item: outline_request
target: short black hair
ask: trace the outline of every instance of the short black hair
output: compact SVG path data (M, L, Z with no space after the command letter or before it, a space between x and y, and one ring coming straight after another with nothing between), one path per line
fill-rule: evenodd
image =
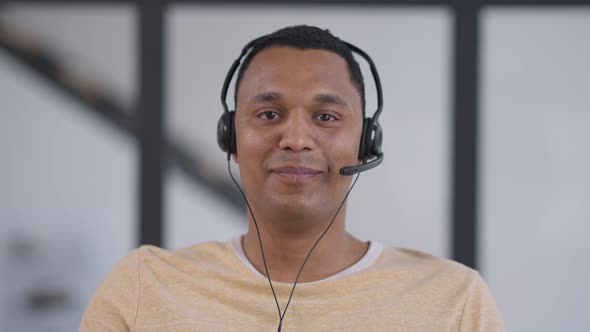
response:
M237 96L239 85L247 68L254 57L263 50L273 47L293 47L299 49L320 49L333 52L341 56L345 60L347 64L351 82L361 97L361 102L363 117L365 113L365 102L364 83L362 73L359 65L354 58L351 49L340 39L331 34L328 29L324 30L316 27L304 25L298 25L284 28L260 38L252 45L250 52L246 55L238 72L235 85L235 90L234 99L237 106Z

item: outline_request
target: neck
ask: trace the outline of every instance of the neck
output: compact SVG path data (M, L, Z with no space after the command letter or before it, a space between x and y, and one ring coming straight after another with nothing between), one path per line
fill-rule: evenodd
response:
M331 221L331 218L323 219L326 221L316 223L302 222L295 224L288 222L279 223L271 221L267 218L260 218L256 215L270 277L274 281L289 283L293 283L308 253ZM315 248L307 261L300 277L298 283L310 282L324 279L345 269L361 259L368 248L368 244L360 241L345 231L344 225L345 213L343 208L330 228ZM258 238L254 222L250 215L248 232L242 239L242 246L247 257L252 264L261 274L266 275Z

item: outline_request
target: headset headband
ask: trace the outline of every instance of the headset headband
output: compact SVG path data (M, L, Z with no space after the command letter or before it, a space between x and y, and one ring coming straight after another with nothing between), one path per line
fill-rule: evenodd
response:
M378 119L382 111L383 103L382 89L380 79L374 62L368 54L354 45L344 41L342 41L350 50L365 59L369 65L375 84L377 95L377 108L372 117L374 122L378 122ZM227 94L231 81L233 78L243 59L246 55L257 42L267 37L266 36L262 36L251 41L244 46L239 57L234 61L227 74L225 79L221 93L221 100L224 110L224 112L229 113L229 108L227 104Z

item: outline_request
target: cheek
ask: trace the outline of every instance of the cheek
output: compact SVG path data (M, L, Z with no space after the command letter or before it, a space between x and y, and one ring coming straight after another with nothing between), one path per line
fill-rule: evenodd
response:
M258 156L264 153L269 148L271 140L260 133L255 131L244 128L236 129L236 135L237 153L240 164L256 162Z
M356 164L358 160L359 149L360 145L360 129L352 129L336 137L330 137L325 139L326 142L330 142L325 149L332 157L334 161L343 165L347 165ZM358 132L355 134L351 135L350 132Z

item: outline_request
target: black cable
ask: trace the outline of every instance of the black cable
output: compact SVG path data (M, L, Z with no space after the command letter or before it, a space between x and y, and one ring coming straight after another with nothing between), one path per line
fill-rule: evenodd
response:
M237 182L234 177L231 171L230 164L230 152L228 152L227 164L228 166L228 171L232 180L237 187L241 194L246 204L251 215L252 215L256 230L258 236L261 253L263 260L265 270L270 286L278 311L280 318L281 316L281 311L279 303L272 283L268 269L263 248L262 242L258 225L249 203L242 189Z
M259 241L259 244L264 265L266 274L279 314L279 324L276 332L281 332L282 328L282 323L292 299L296 286L304 267L313 251L321 240L332 226L339 212L346 201L351 191L354 187L359 177L360 173L357 174L352 184L348 190L344 198L338 207L329 224L316 241L305 258L299 270L294 282L289 298L283 311L281 312L280 306L270 276L263 248L263 246L259 229L257 222L246 196L232 174L230 166L230 154L228 151L227 165L228 163L228 171L232 180L240 192L244 200L253 219Z
M313 251L320 241L328 231L331 227L335 219L342 207L344 203L347 199L352 189L355 185L360 174L358 172L351 186L347 192L344 198L340 204L333 217L331 221L327 227L314 244L310 250L308 254L304 260L295 280L287 303L280 318L279 326L277 332L280 332L282 327L282 323L285 315L290 303L295 290L296 285L304 267L310 256Z

